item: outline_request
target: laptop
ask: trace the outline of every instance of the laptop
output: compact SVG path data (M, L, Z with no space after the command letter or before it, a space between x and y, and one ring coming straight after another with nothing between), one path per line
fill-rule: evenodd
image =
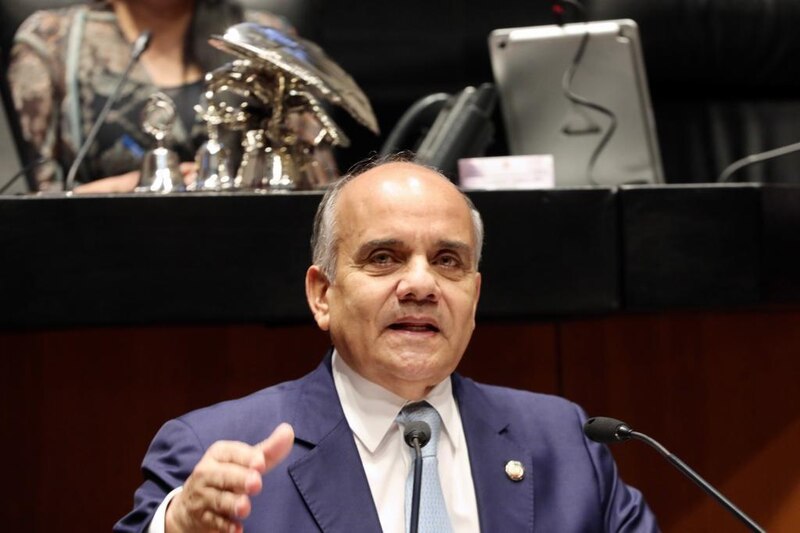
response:
M637 27L635 21L626 19L572 24L499 29L492 31L489 37L490 57L511 155L550 154L554 157L555 186L606 186L663 183L663 173ZM572 77L567 86L575 101L568 99L564 84L574 63ZM576 58L585 38L583 55L576 64Z

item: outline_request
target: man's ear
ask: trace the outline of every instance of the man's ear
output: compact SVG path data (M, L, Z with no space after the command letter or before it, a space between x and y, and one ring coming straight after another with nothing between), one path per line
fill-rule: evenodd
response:
M318 265L312 265L307 270L305 282L307 301L318 327L324 331L328 331L330 320L329 314L328 291L330 283Z

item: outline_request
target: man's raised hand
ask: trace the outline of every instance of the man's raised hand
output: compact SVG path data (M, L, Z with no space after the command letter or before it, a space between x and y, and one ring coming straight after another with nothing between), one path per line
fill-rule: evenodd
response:
M166 533L179 533L242 532L241 521L251 513L250 496L259 493L262 487L262 476L282 461L290 452L294 438L293 428L285 423L278 426L268 438L253 446L241 442L219 441L210 446L185 483L183 488L169 504L166 514Z

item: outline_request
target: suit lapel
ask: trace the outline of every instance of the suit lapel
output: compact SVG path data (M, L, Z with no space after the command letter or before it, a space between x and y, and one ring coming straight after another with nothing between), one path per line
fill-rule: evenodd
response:
M296 414L292 417L297 441L311 447L310 451L288 468L291 478L321 530L326 533L358 531L368 532L381 530L379 519L353 436L342 411L331 373L329 354L324 363L306 379L297 404Z
M329 354L322 365L305 379L292 422L298 442L311 448L308 453L288 467L291 478L321 530L326 533L381 531L380 522L352 433L344 417L331 375ZM491 403L473 382L453 375L453 392L458 403L468 447L482 533L533 531L534 509L534 488L532 454L526 445L515 440L513 434L513 424L505 409ZM511 460L521 461L525 470L525 477L516 483L505 474L505 464Z
M532 455L526 446L516 442L513 437L513 424L505 410L491 404L474 383L454 374L453 379L453 390L458 403L468 447L471 469L478 507L481 530L484 533L513 531L518 532L533 531L534 489ZM505 471L505 466L511 459L523 463L525 475L521 481L512 481Z

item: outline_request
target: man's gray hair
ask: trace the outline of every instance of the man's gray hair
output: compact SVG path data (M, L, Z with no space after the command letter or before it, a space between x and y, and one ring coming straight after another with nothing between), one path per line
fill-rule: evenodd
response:
M450 181L436 169L415 163L410 158L414 155L407 152L369 159L354 166L341 178L331 185L324 195L319 205L315 216L311 240L312 256L312 262L319 267L330 283L334 282L336 269L336 259L338 248L338 234L336 209L341 191L351 180L372 169L392 162L409 162L434 171L444 180ZM470 210L476 243L474 260L476 270L481 258L483 242L483 224L480 214L469 197L459 190L467 205Z

